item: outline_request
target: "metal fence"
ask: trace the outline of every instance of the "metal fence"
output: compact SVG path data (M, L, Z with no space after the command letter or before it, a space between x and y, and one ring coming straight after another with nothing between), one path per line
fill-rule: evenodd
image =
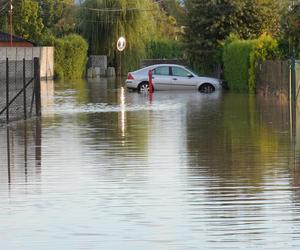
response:
M295 60L295 77L296 93L296 100L299 101L300 95L300 62L299 60Z
M40 65L39 58L34 58L34 60L27 61L24 59L21 61L9 61L7 58L6 61L0 61L0 72L5 72L5 74L0 74L6 77L0 79L0 125L4 123L8 123L10 122L29 118L33 116L41 116L40 82Z

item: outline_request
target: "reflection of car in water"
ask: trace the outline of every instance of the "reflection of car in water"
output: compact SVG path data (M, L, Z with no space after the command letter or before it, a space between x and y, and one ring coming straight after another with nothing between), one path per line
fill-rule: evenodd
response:
M222 89L222 81L219 79L201 76L199 76L190 70L183 66L172 64L160 64L156 65L153 65L133 72L129 72L126 82L126 85L128 89L138 90L140 92L149 92L149 85L148 76L149 70L152 70L153 86L154 91L161 90L197 90L203 93L211 93L217 90Z

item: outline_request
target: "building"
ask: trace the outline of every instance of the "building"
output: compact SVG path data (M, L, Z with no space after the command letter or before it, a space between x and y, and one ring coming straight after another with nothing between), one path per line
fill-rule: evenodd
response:
M30 41L13 35L12 38L12 46L15 47L35 47L36 45L35 43ZM10 34L3 32L0 31L0 47L10 47L11 45L11 38Z

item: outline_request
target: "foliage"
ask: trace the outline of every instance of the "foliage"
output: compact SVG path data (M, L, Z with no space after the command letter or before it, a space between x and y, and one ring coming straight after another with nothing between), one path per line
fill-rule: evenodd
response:
M279 54L277 41L275 40L271 37L268 35L264 34L258 38L255 42L255 46L253 46L249 59L250 66L249 71L249 77L248 86L250 91L255 91L256 79L256 72L258 65L268 59L272 59L276 58Z
M162 9L157 9L152 13L155 21L153 25L154 25L155 29L154 38L157 37L164 39L178 40L181 39L182 35L182 31L177 22L176 18L170 15L165 11Z
M183 58L183 52L181 43L177 41L165 39L161 39L157 40L153 40L147 43L146 46L146 50L147 54L146 57L152 59L152 58L157 59L166 59Z
M84 73L87 56L87 52L88 46L86 41L79 35L71 34L59 39L55 39L54 43L55 49L55 74L57 78L72 79L78 79L82 77Z
M224 71L225 77L228 82L229 88L240 91L244 91L248 90L252 92L255 91L256 79L256 70L259 64L268 59L273 59L278 56L278 46L277 41L270 37L269 35L264 34L257 39L251 40L234 39L225 43L223 50L223 55Z
M75 21L73 17L74 13L73 12L73 16L69 16L74 7L74 1L72 0L38 0L39 7L40 11L40 17L42 18L44 26L45 27L44 32L50 30L52 33L60 35L61 32L57 32L57 28L58 28L62 29L62 25L68 32L71 27L74 28Z
M184 6L183 1L177 0L166 0L159 3L161 7L167 14L168 15L174 17L176 20L180 25L184 25L187 19L186 10Z
M149 12L145 12L146 17L138 11L135 11L135 8L151 8L150 1L140 1L143 3L137 6L132 1L126 0L118 0L120 1L109 0L105 1L101 0L86 0L81 6L79 13L78 20L79 30L89 43L91 54L104 54L113 55L116 50L115 45L118 37L125 36L128 42L129 47L135 44L143 42L144 37L139 37L139 35L145 35L152 30L149 23L152 19L148 13ZM101 9L117 9L121 11L101 11ZM145 21L147 17L149 20ZM140 24L142 23L146 26Z
M241 38L246 39L252 38L256 38L263 34L263 33L267 33L275 37L279 32L280 5L281 1L267 0L247 0L242 2L244 3L241 6L241 12L239 13L237 27L235 31Z
M38 41L42 34L43 24L41 19L39 16L39 11L38 4L36 0L21 0L17 1L13 1L13 32L17 35L29 40ZM0 0L1 7L0 20L0 26L3 31L9 32L9 26L10 22L9 19L10 7L9 0Z
M288 41L289 45L289 48L287 54L290 56L292 54L293 46L296 51L297 54L300 50L300 4L296 4L290 8L288 8L286 12L282 15L281 22L283 36L283 40Z
M16 33L26 39L31 39L35 41L39 41L37 40L41 37L43 26L42 19L39 17L38 12L38 4L36 1L28 0L22 0L20 1L15 3L14 10L15 10L14 15L14 29Z
M123 57L123 61L122 69L132 69L138 67L140 59L146 57L146 45L152 40L165 37L176 40L180 29L178 27L176 23L176 19L171 16L167 16L165 12L161 11L158 5L151 0L132 1L130 0L87 0L80 6L78 17L78 25L80 33L85 37L89 44L89 54L103 54L108 55L109 64L118 65L120 62L120 53L116 51L116 42L119 36L124 36L127 41L127 49L122 53ZM114 9L119 11L103 11L103 9Z
M228 87L233 90L244 91L248 90L249 68L249 59L250 55L253 45L253 41L239 40L234 40L234 41L226 43L223 50L224 75L228 83Z
M20 36L26 39L32 40L40 44L40 40L48 40L43 36L47 36L50 34L61 36L69 33L75 29L74 12L74 0L20 0L18 1L12 1L13 7L13 32L18 36ZM9 0L0 0L0 15L0 29L9 33L9 11L10 9Z
M211 69L218 63L218 57L216 56L219 50L221 43L227 38L229 34L234 33L243 39L256 38L265 32L276 35L278 31L279 15L278 1L268 0L235 0L229 1L201 0L187 0L186 5L188 13L188 17L185 38L187 52L191 60L194 65L203 65Z

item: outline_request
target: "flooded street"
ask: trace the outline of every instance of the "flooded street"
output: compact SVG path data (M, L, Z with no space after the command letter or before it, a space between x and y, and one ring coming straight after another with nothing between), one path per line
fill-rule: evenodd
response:
M42 119L32 119L26 122L13 123L8 127L0 127L0 239L1 249L24 249L28 250L55 249L176 250L199 249L300 249L300 148L297 141L292 138L289 106L252 95L233 93L215 93L207 95L196 92L155 92L151 101L147 96L128 91L112 80L104 80L100 82L57 83L44 85Z

